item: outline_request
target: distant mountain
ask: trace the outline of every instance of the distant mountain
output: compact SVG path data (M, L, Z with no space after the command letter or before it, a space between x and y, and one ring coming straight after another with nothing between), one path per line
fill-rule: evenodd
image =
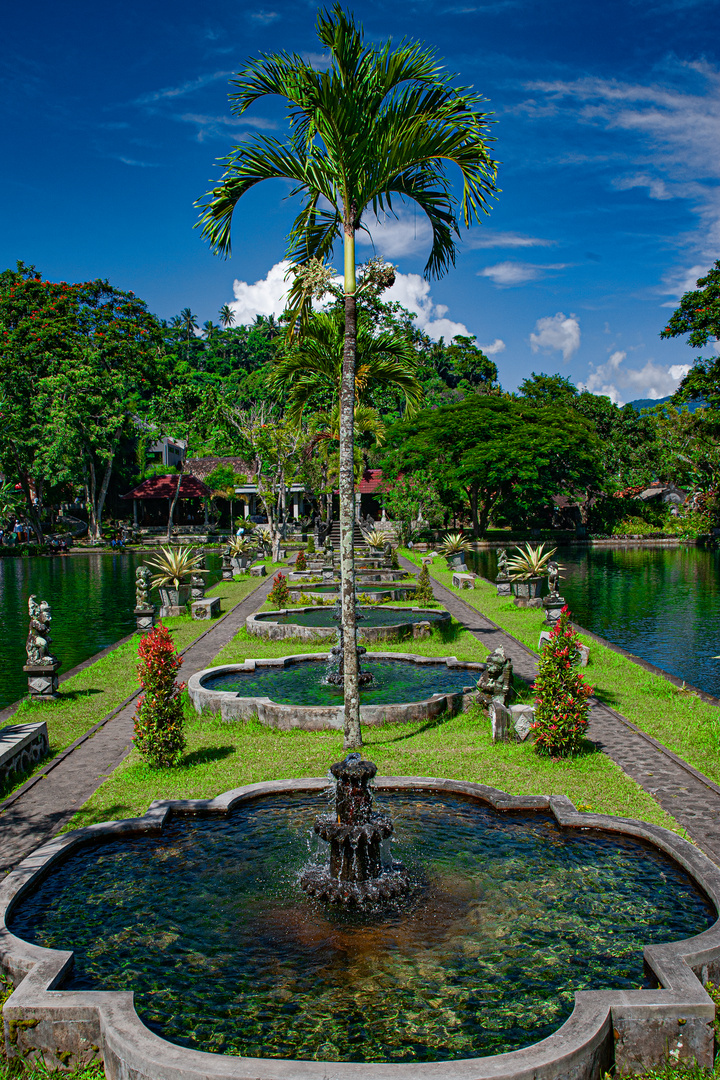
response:
M658 399L638 399L628 403L638 412L645 408L651 408L671 402L671 396ZM685 403L691 414L706 403L702 400L698 400Z

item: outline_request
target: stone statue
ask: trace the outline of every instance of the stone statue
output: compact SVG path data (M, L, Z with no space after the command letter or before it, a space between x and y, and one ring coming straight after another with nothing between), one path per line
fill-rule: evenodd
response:
M508 578L507 561L508 563L507 554L507 550L504 548L499 548L497 555L497 573L496 580L503 580Z
M554 561L550 561L548 564L548 581L551 594L554 596L558 594L558 586L560 575L560 568L558 563Z
M507 706L512 689L512 660L505 655L503 646L499 646L487 659L486 668L477 683L478 697L481 703L488 707L493 701Z
M49 666L58 665L59 661L50 652L51 645L50 624L52 618L49 604L46 600L38 602L35 596L31 595L28 602L28 606L30 622L26 648L28 666Z
M149 568L144 565L139 565L136 570L136 611L149 611L154 607L150 602L148 596L150 588L150 580L151 574Z

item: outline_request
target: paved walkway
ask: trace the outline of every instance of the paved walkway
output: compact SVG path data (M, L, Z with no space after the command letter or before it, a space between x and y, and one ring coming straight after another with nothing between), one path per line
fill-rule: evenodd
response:
M660 805L682 825L695 843L716 862L720 865L720 787L614 710L593 698L591 702L589 738L633 779L656 799ZM533 681L536 674L537 655L446 587L433 579L433 593L449 612L491 650L503 644L505 654L512 658L514 671L526 681ZM408 560L400 560L408 570L413 566Z
M133 731L133 718L138 691L128 703L117 711L71 748L48 765L48 771L35 777L5 803L6 808L0 814L0 874L8 871L33 850L57 832L90 797L130 751ZM272 585L272 575L255 590L183 651L182 678L186 681L193 674L209 666L216 655L233 637L244 624L246 617L261 605Z

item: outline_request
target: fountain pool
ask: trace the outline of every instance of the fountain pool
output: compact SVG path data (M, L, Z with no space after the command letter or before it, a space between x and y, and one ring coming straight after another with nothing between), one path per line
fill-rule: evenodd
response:
M190 1077L318 1080L318 1061L331 1061L334 1079L438 1080L437 1062L446 1062L442 1078L561 1077L595 1078L615 1063L619 1073L660 1061L668 1053L712 1064L712 1006L692 968L715 980L720 962L720 934L714 921L720 893L720 871L695 848L671 832L642 823L577 812L564 797L512 797L482 785L418 778L384 778L376 784L376 809L394 820L393 857L401 859L413 888L411 897L369 911L329 907L303 894L301 875L326 857L313 833L313 821L327 806L327 780L276 781L230 792L218 799L155 804L144 818L92 827L57 838L10 875L0 889L1 962L20 986L4 1007L5 1023L14 1025L13 1055L43 1046L48 1062L74 1063L104 1054L107 1075L172 1080ZM367 1067L385 1061L381 1073Z
M433 628L444 628L450 625L451 618L449 612L435 609L358 606L358 640L367 642L412 636L424 636ZM299 637L309 640L335 637L337 630L337 621L332 606L314 606L251 614L246 621L246 628L250 633L275 639Z

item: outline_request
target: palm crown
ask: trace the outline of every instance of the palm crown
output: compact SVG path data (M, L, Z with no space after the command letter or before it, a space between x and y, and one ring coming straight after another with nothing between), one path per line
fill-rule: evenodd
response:
M294 264L328 256L336 239L361 227L364 210L394 213L393 199L412 200L426 213L432 228L432 248L425 268L426 276L444 273L455 260L454 235L459 234L457 204L446 166L455 163L464 179L459 218L466 226L487 210L488 197L495 191L496 164L488 153L487 114L479 109L486 99L470 90L452 86L453 76L440 66L433 51L407 41L398 48L365 46L361 29L337 4L331 12L320 11L317 22L318 37L330 52L331 68L321 73L297 55L284 53L255 59L232 81L231 108L238 117L263 96L282 96L287 102L291 131L284 141L262 134L236 148L224 162L228 171L200 205L203 211L200 222L215 251L230 253L232 213L240 197L257 184L273 177L292 181L292 195L303 194L303 205L288 236L288 256Z

